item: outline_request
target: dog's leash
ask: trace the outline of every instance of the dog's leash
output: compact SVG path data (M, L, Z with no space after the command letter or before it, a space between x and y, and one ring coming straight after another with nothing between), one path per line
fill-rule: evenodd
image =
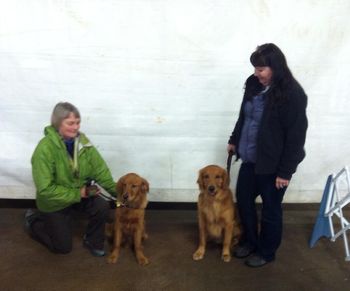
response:
M106 195L102 193L97 194L104 199L110 202L112 202L113 206L114 209L114 207L119 208L125 208L138 209L134 207L132 207L126 204L121 202L117 199L114 197L109 195L109 196Z
M230 175L230 171L232 162L232 157L233 157L235 153L233 151L229 151L227 161L227 171L228 175Z
M100 191L97 195L101 197L105 200L109 202L111 202L111 206L112 208L117 207L117 208L122 207L127 207L124 203L120 202L117 198L114 197L105 190L104 189L104 188L97 184L94 180L88 179L87 186L91 186L92 185L97 186L100 190ZM103 193L104 192L106 193Z
M107 195L101 192L104 190L104 189L100 187L101 191L98 195L104 199L110 202L112 202L113 206L114 209L114 207L119 208L127 208L134 209L138 209L140 208L133 207L129 205L119 201L118 199L112 196L107 192L109 194Z

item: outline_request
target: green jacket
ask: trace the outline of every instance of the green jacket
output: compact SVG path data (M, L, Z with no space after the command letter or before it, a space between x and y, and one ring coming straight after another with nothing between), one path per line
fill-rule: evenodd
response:
M64 142L56 130L51 126L45 127L45 137L40 141L35 150L31 159L32 167L32 173L37 192L36 195L36 202L38 209L44 212L52 212L60 210L81 201L80 190L86 182L89 177L94 180L112 195L116 195L115 184L109 169L97 150L82 132L76 140L78 154L74 162L69 155Z

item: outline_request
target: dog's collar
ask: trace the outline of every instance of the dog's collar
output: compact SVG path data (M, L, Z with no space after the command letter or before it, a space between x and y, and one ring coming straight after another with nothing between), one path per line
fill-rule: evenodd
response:
M133 207L133 206L123 203L117 200L115 202L116 207L118 208L122 208L137 209L145 209L143 208Z

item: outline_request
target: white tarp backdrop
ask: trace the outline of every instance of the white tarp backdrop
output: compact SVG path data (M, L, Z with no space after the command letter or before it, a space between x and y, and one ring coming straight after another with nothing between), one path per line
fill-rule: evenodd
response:
M226 167L226 145L238 113L245 79L253 71L248 58L258 44L274 41L286 55L291 70L307 92L309 99L308 107L309 127L306 145L307 156L294 176L285 198L285 202L319 202L328 173L338 171L350 162L350 84L349 79L350 57L350 0L270 0L71 0L0 0L0 189L0 198L35 198L31 172L30 157L49 120L53 106L60 101L70 101L78 107L82 115L82 129L98 148L110 167L115 179L128 172L136 172L148 179L151 187L149 201L196 201L198 193L196 181L198 170L208 164L217 164ZM232 188L234 188L239 164L235 163L232 170Z

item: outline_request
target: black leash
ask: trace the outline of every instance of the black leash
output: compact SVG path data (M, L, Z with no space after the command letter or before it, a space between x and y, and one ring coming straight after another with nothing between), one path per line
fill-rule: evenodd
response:
M227 171L228 175L230 175L230 171L232 162L232 157L234 156L234 152L233 151L229 151L227 161Z

